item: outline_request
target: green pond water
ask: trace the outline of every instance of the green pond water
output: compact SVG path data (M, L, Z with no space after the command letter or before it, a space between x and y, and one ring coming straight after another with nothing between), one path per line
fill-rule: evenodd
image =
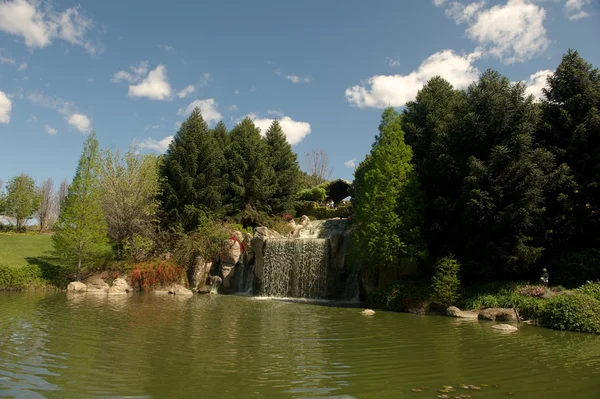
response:
M600 398L600 336L553 331L525 325L516 333L508 334L492 329L490 323L386 312L382 311L371 317L362 316L359 309L286 302L278 300L216 295L185 297L142 295L115 297L85 295L69 297L65 294L39 295L20 293L0 293L0 397L37 398L419 398L437 398L444 384L458 389L447 394L451 397L467 394L474 398ZM489 385L477 391L459 389L458 384ZM411 392L420 387L423 392Z

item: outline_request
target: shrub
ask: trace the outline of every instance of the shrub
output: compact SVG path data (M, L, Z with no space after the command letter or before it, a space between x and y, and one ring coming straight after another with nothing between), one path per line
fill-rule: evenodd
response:
M334 218L349 218L352 214L352 206L348 204L348 205L339 206L332 209L327 207L321 206L314 202L310 201L305 201L297 204L296 209L296 215L304 215L315 218L319 220Z
M298 194L298 199L301 201L308 201L321 202L325 200L327 195L324 187L320 186L316 186L308 189L301 190Z
M545 287L537 285L527 285L518 289L518 293L522 296L531 297L541 297L544 295L545 291Z
M596 300L600 301L600 282L595 282L588 281L588 282L576 290L577 292L591 296L595 298Z
M459 277L460 269L460 263L451 256L440 258L434 268L434 274L432 280L432 296L431 298L434 303L447 306L454 304L459 298L460 281Z
M593 333L600 334L600 302L593 297L579 292L569 295L565 294L556 296L549 300L541 316L540 320L543 325L553 329Z
M403 280L384 288L375 291L368 296L367 300L368 306L375 308L404 312L416 307L427 307L430 295L430 291L429 282L418 280Z
M30 265L22 267L11 267L4 265L0 265L0 290L18 291L34 287L47 285L47 283L44 279L40 268L34 265Z
M153 240L147 237L135 234L130 238L123 240L123 258L132 260L137 262L145 260L149 258L152 254L154 248L154 244Z
M600 249L585 249L577 251L567 251L557 257L552 263L550 270L554 275L550 274L551 284L555 282L563 285L569 288L574 288L582 285L589 281L596 281L600 280Z
M163 260L151 262L139 263L135 265L129 276L131 280L131 284L133 288L143 291L149 291L158 287L164 287L174 283L181 283L185 278L185 273L184 269L173 262Z

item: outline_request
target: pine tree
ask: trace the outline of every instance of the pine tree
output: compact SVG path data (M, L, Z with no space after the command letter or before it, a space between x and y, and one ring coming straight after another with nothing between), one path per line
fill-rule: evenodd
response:
M69 188L65 203L55 227L55 233L52 238L55 252L72 266L76 267L76 279L80 280L82 270L90 265L106 254L108 240L107 235L107 227L101 205L101 194L99 188L98 169L100 160L97 137L92 131L85 141L83 151L80 158L75 176Z
M275 192L274 172L269 160L269 148L260 135L260 131L254 124L250 118L245 118L230 131L230 143L226 152L228 162L230 206L231 204L230 214L235 215L247 209L263 212L270 211L269 203Z
M161 168L162 185L160 198L164 222L171 227L180 227L187 231L194 231L198 226L199 220L204 216L218 214L222 209L226 187L226 177L222 173L226 164L223 152L216 140L210 132L197 107L181 126L169 148L163 160Z
M383 113L378 135L370 153L355 171L354 192L355 244L353 248L355 257L361 259L363 263L375 268L388 268L399 267L400 261L407 258L420 258L424 253L424 245L420 233L420 226L422 222L422 202L416 174L411 163L412 153L411 149L404 141L404 133L401 127L401 116L392 108L388 108Z
M548 86L544 89L545 99L542 103L542 115L543 122L538 132L539 139L556 157L558 163L567 163L574 182L562 192L553 192L549 199L546 221L550 230L549 236L555 246L597 247L600 243L600 164L600 71L580 57L576 51L569 50L563 57L561 63L547 82Z
M219 121L216 125L211 131L214 137L222 150L224 152L229 144L229 136L227 128L223 121Z
M288 142L279 122L280 121L274 120L268 129L265 136L265 140L269 148L271 167L273 168L276 188L274 195L271 199L270 204L271 211L274 213L288 212L292 210L294 205L294 198L299 188L300 171L297 159L297 155L292 150L291 146Z

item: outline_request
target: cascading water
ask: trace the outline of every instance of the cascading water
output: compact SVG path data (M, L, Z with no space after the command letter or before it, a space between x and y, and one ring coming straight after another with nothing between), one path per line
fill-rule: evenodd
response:
M353 301L359 301L359 277L358 273L354 272L349 275L346 281L343 297L344 300Z
M287 297L321 299L326 297L327 275L330 258L330 247L328 239L304 238L306 239L271 239L266 241L263 271L264 275L261 295L277 297Z

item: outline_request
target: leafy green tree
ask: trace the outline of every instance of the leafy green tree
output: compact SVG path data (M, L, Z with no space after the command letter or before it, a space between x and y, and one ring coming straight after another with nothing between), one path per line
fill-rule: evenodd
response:
M434 268L434 273L432 279L431 293L432 292L431 298L434 303L447 306L454 304L459 299L460 281L460 263L455 260L453 256L447 256L438 260Z
M57 255L76 268L76 280L80 280L82 270L91 265L105 256L108 242L106 221L102 210L98 171L100 164L100 155L96 135L93 131L85 140L82 152L75 175L71 184L57 223L55 227L55 233L52 238L54 249Z
M266 133L265 140L269 148L271 166L274 172L275 186L275 193L269 202L270 208L273 213L278 213L292 210L294 206L294 198L300 186L300 171L297 159L297 155L292 150L291 146L288 142L279 122L280 121L274 120Z
M132 147L122 156L119 151L106 151L102 153L99 171L100 186L103 212L107 222L108 236L116 247L118 255L122 257L124 247L129 246L143 238L149 239L153 234L155 222L157 222L158 203L156 198L160 190L158 170L158 160L155 155L139 153L136 147Z
M569 50L563 57L561 62L553 75L549 76L544 93L545 99L542 103L542 123L538 132L539 141L555 155L559 164L566 163L570 169L574 182L563 192L553 192L549 199L546 221L549 229L549 237L555 246L596 247L600 244L600 182L600 71L587 62L575 51Z
M236 215L245 210L253 210L259 212L267 212L271 210L269 204L276 191L274 171L270 161L269 147L260 135L260 131L254 124L250 118L245 118L230 131L230 144L226 152L228 161L229 181L230 214Z
M218 214L222 211L227 185L227 176L223 174L226 162L222 149L210 132L198 108L195 108L187 120L183 122L168 150L163 160L160 172L161 178L161 190L160 199L164 222L171 227L180 227L187 231L192 231L196 229L200 220L205 216Z
M353 248L355 257L362 260L362 263L375 268L390 268L399 267L401 258L421 258L424 253L424 244L421 238L420 227L422 220L422 200L414 167L411 163L412 153L411 148L405 144L400 115L392 108L387 108L383 113L378 135L370 153L355 171L354 192L355 244Z
M33 178L25 174L21 174L11 179L7 185L7 192L5 202L5 208L7 216L13 217L16 222L16 232L22 232L28 221L33 217L39 206L40 200Z

